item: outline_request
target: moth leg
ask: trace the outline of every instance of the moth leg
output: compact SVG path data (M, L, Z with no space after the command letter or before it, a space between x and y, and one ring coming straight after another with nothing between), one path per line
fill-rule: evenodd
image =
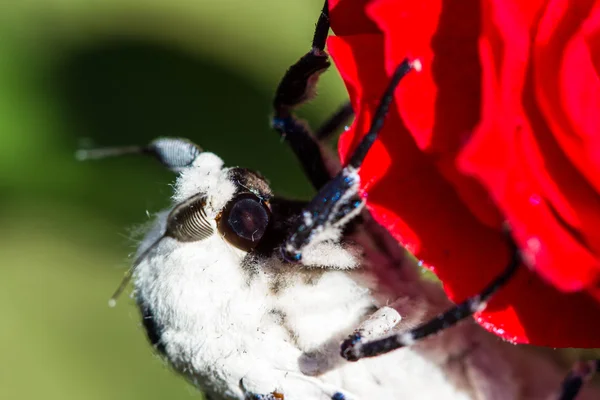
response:
M575 364L564 380L562 384L559 396L556 398L559 400L572 400L576 399L580 391L585 383L590 380L595 373L600 372L600 360L592 360L588 361L580 361Z
M488 300L513 277L522 261L518 248L512 239L509 242L511 249L511 258L505 270L499 275L480 293L467 299L446 312L440 314L431 320L415 328L405 332L396 333L380 339L365 342L360 335L352 335L341 344L341 356L350 361L357 361L362 358L369 357L374 357L402 347L408 346L417 341L439 332L454 325L460 321L486 308Z
M333 158L326 148L317 141L326 139L340 128L353 114L350 104L346 104L342 107L327 121L318 130L315 138L306 122L299 119L294 115L294 110L305 102L314 97L319 76L330 66L329 56L324 50L327 36L329 31L329 21L327 0L324 5L316 26L311 50L289 68L278 85L273 103L274 113L271 125L290 146L300 162L305 173L314 187L318 190L326 184L337 170L332 171L332 166L328 165L328 159Z
M397 310L393 307L393 303L391 306L384 306L376 310L369 318L362 322L354 332L352 336L357 336L361 338L375 338L386 334L396 326L401 321L401 317Z
M364 202L360 192L360 180L359 171L363 161L382 127L395 91L401 79L413 69L419 69L420 64L405 59L397 68L392 77L391 81L381 99L368 132L361 140L346 166L334 177L325 184L304 210L292 233L287 239L282 248L282 255L285 261L298 262L302 259L302 250L312 244L339 238L339 233L346 223L359 214Z
M320 141L324 141L329 139L335 133L345 124L346 124L349 119L354 116L354 112L350 103L351 102L346 102L332 115L319 127L315 133L315 138Z

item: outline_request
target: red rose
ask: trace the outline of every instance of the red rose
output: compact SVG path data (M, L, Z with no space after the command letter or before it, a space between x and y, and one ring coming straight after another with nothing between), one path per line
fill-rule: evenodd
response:
M600 1L572 0L541 1L495 0L329 0L331 25L337 36L329 38L328 49L345 82L357 117L351 128L340 140L339 152L344 161L365 132L392 70L407 56L420 59L424 69L407 77L397 90L395 101L378 140L366 158L361 174L370 212L403 244L437 274L452 300L459 301L478 292L505 268L509 255L501 224L507 219L531 269L523 266L515 278L494 297L487 309L475 318L485 328L510 341L556 347L600 347L600 79Z

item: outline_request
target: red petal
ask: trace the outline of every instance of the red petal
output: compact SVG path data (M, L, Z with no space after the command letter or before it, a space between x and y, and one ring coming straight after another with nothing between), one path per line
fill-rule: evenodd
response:
M380 33L378 27L366 16L365 7L373 0L329 0L328 2L331 26L336 35L350 35L374 33Z
M534 128L543 157L537 178L556 215L570 239L581 247L582 259L577 258L577 252L561 258L551 250L542 264L537 262L536 267L556 285L568 290L570 286L587 287L600 278L600 265L591 254L600 254L600 194L600 138L597 133L600 122L600 83L592 62L582 29L594 6L594 0L573 2L554 1L550 3L540 24L533 56L533 86L530 96L534 96L545 123L538 122ZM600 8L595 5L596 20L599 20ZM578 268L568 268L569 262L578 264Z
M481 90L478 45L480 30L479 17L480 11L479 2L475 0L445 2L441 0L415 1L380 0L371 4L367 11L380 26L385 35L386 45L385 51L386 70L390 74L405 57L419 58L424 67L417 77L403 83L396 92L396 100L400 114L404 122L420 148L429 155L445 178L455 186L461 198L478 218L492 227L500 227L502 218L491 199L487 199L486 191L479 182L457 170L456 155L468 140L480 117Z
M436 266L435 271L454 297L462 299L479 291L494 277L494 272L501 270L507 259L504 240L500 233L481 224L459 198L453 186L447 182L427 155L422 152L399 118L396 111L392 109L378 140L369 153L361 170L362 181L367 183L369 206L376 218L416 255L424 259L428 264ZM340 151L342 158L346 157L358 140L356 132L365 133L378 100L364 101L364 98L373 98L371 91L372 86L377 86L380 95L388 79L381 62L378 70L376 60L383 61L383 48L380 35L367 36L331 37L328 43L329 50L347 85L358 116L350 131L346 132L340 139ZM516 322L508 321L506 331L513 340L526 341L521 329ZM489 310L499 312L491 303ZM418 78L414 73L405 80ZM514 324L518 328L510 329Z
M542 13L527 13L532 20L519 19L513 8L507 7L508 2L499 2L496 7L488 7L481 52L484 69L484 85L488 96L484 101L484 117L479 133L473 137L463 156L464 170L477 174L488 188L511 223L516 237L529 256L529 260L539 273L564 291L584 290L600 278L597 258L593 254L594 233L586 235L585 225L590 224L595 228L600 217L600 198L571 164L554 135L559 129L551 130L538 105L538 99L550 104L548 97L536 96L532 72L529 61L531 49L528 39L531 28ZM544 84L551 88L555 79L545 72ZM556 70L556 61L545 65ZM554 118L563 111L556 109Z
M360 173L367 185L369 206L375 217L389 229L396 238L427 263L435 266L436 272L453 298L459 300L478 292L503 269L508 257L503 237L497 228L497 214L479 187L456 171L453 156L463 145L457 137L461 127L472 126L472 110L460 110L450 99L452 91L458 91L456 83L467 78L458 71L456 75L424 71L425 77L412 74L401 84L399 109L410 128L410 132L399 117L398 111L392 109L379 139L370 152ZM508 340L552 346L573 346L590 347L600 345L599 324L591 327L588 316L598 314L598 309L586 294L565 295L541 282L535 274L523 269L517 278L498 295L479 319L484 326ZM343 135L340 141L340 152L343 160L355 145L359 135L364 133L388 78L384 68L382 43L379 35L329 38L329 49L346 83L358 117L350 131ZM421 111L432 119L450 118L448 128L427 127L428 120L413 116ZM449 103L462 116L455 119L443 108ZM457 94L466 97L457 104L469 104L469 91ZM407 97L415 100L419 107L401 103ZM438 67L443 71L450 71L455 63ZM430 133L437 130L443 134L436 136ZM447 90L447 95L440 96L441 90ZM477 202L485 204L477 209ZM487 155L494 160L494 153ZM404 39L399 46L409 41Z
M529 31L541 14L527 11L517 14L507 1L500 1L494 6L486 7L484 17L485 24L481 48L485 99L482 125L465 150L461 161L465 170L478 175L487 187L511 223L516 238L537 272L550 279L559 287L566 290L583 290L598 279L598 261L568 226L566 220L560 214L565 203L560 203L561 189L571 188L571 184L582 184L563 155L537 106L528 61L530 52ZM545 299L545 303L560 298L564 311L559 319L548 306L540 304L537 312L555 328L546 330L547 337L534 340L531 336L536 332L530 325L530 319L523 319L531 343L555 346L597 346L600 341L599 305L584 293L571 295L554 292L554 298ZM577 321L564 321L570 317L587 315L591 324L579 316ZM569 302L576 297L581 298L576 302L577 308ZM566 173L571 180L564 178Z

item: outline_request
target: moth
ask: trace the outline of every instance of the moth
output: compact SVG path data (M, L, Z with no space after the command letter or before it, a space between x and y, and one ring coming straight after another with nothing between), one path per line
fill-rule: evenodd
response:
M209 400L259 400L456 399L575 399L582 383L597 365L585 362L560 385L561 371L542 357L502 342L476 325L470 318L513 274L521 260L517 248L507 271L479 293L457 306L450 303L437 284L423 279L416 261L367 213L358 172L385 119L395 88L419 70L419 60L404 60L392 77L371 126L347 164L342 167L323 143L353 115L347 103L313 134L307 124L295 117L294 110L313 96L318 78L330 65L324 46L329 26L326 2L318 21L311 50L287 71L275 94L273 127L293 149L317 193L310 202L275 196L264 176L242 167L227 167L220 157L183 138L158 138L146 146L80 151L80 158L86 159L133 153L152 155L177 175L170 209L157 213L153 226L139 245L134 264L111 300L113 304L132 277L135 297L148 339L156 351L178 372L199 388Z

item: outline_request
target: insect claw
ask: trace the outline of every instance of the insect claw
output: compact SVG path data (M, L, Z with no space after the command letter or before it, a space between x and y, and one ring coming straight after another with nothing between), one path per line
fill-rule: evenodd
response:
M362 336L358 333L354 333L342 342L341 349L341 356L347 360L353 362L357 361L361 358Z

